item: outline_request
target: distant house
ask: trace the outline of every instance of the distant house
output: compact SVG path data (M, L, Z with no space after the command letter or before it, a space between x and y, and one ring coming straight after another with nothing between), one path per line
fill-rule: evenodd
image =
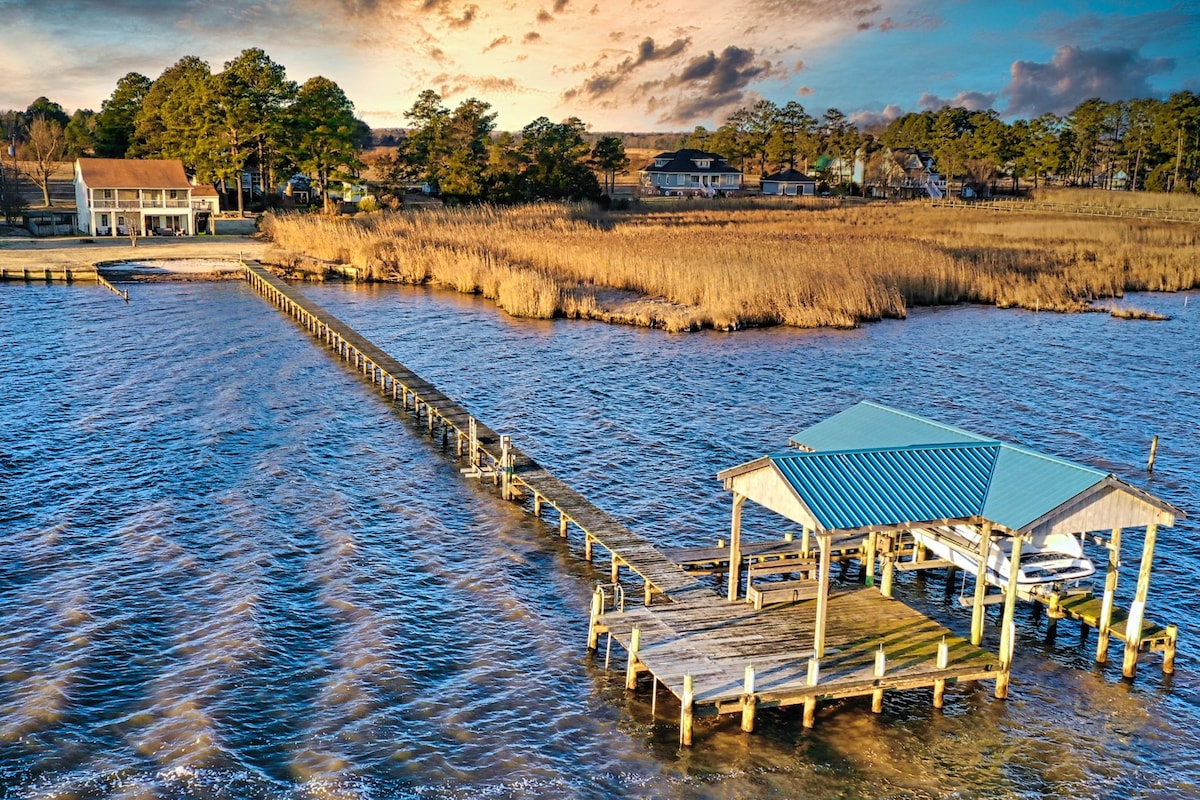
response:
M660 153L648 164L639 171L642 187L654 189L666 194L696 194L713 195L719 192L738 191L742 185L742 171L730 166L722 156L694 149L685 149Z
M131 230L142 235L195 235L201 220L205 223L213 212L210 197L203 191L193 199L196 188L189 180L180 160L150 160L82 158L76 160L74 174L78 231L93 236L126 236Z
M884 152L885 166L885 173L894 176L885 187L897 191L901 196L912 197L928 196L934 198L944 197L946 190L946 179L937 172L933 155L928 151L912 148L889 148Z
M796 196L815 196L817 180L793 168L789 169L766 175L761 178L761 191L763 195Z

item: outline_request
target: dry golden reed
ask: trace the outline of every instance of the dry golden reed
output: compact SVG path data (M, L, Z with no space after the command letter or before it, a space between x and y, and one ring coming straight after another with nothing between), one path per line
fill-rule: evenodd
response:
M864 321L904 316L909 306L967 302L1068 311L1087 310L1092 299L1121 296L1127 290L1180 290L1200 285L1196 226L1165 222L935 207L918 203L869 204L822 208L761 200L696 200L608 214L593 207L546 204L515 208L485 207L373 213L351 219L294 215L269 217L265 224L279 263L294 264L304 259L354 266L362 279L439 285L491 298L512 315L534 317L570 316L682 330L770 325L853 327Z

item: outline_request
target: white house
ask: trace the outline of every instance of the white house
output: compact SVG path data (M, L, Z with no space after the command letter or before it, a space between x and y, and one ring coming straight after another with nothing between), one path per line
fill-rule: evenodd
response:
M678 150L657 154L653 160L639 171L643 187L656 189L666 194L700 194L713 195L719 192L739 191L742 184L742 173L728 164L725 158L715 154L693 149Z
M150 160L82 158L76 160L74 178L79 232L95 236L127 235L131 229L142 235L192 235L206 228L210 216L214 213L215 192L198 192L189 180L180 160Z
M815 195L817 180L793 168L762 176L761 181L761 191L763 195L811 196Z

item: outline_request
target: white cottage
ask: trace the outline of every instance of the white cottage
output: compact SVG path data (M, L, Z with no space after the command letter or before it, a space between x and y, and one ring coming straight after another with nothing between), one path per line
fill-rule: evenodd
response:
M82 158L76 160L74 182L80 232L95 236L111 236L128 235L131 229L141 235L192 235L207 229L211 215L215 212L210 196L191 184L180 160L150 160Z

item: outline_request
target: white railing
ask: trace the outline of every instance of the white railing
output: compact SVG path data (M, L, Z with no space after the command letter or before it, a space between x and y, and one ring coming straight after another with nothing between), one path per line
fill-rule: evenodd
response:
M112 199L94 199L91 208L100 209L134 210L141 209L187 209L192 207L189 199L148 200L134 199L130 200L124 199L120 200Z

